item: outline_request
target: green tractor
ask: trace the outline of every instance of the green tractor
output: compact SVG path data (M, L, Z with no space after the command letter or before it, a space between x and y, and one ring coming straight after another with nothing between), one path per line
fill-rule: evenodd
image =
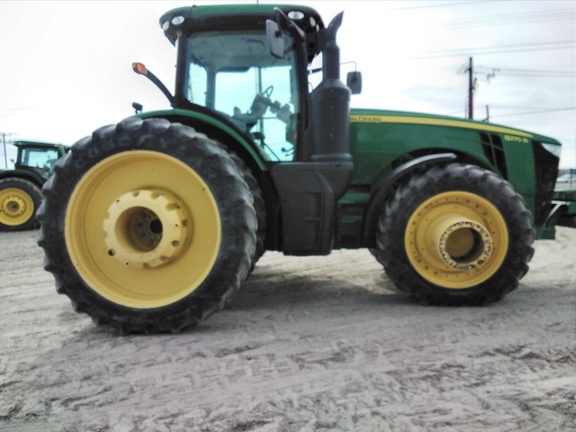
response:
M36 213L42 199L41 188L52 174L55 162L66 153L67 147L59 144L31 141L17 141L13 144L17 147L17 157L14 163L14 169L0 170L0 231L11 231L38 228Z
M144 113L137 103L135 116L102 128L73 145L73 150L56 164L54 177L44 187L45 200L40 211L41 231L39 242L45 253L45 268L55 276L58 293L67 295L78 312L88 313L97 324L108 325L124 333L176 332L195 325L223 308L248 277L264 251L280 251L287 255L326 255L337 249L369 248L400 291L430 305L481 305L499 300L516 288L528 269L534 238L554 238L554 227L547 224L559 161L560 143L548 137L507 127L441 116L377 110L350 109L351 94L360 92L361 75L350 71L345 85L340 79L340 56L336 38L342 13L325 26L315 9L301 6L260 4L182 7L165 13L159 21L165 35L176 47L177 62L174 95L142 64L134 63L134 70L152 80L168 98L172 109ZM309 82L312 59L322 54L322 80L316 86Z

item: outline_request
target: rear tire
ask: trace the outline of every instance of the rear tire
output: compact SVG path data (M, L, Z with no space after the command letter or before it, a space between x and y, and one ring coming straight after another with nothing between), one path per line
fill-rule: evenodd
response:
M255 251L257 222L252 193L245 181L242 169L222 146L189 127L161 119L130 119L113 126L104 127L74 145L71 152L57 163L54 175L44 188L45 200L39 212L41 227L39 244L45 251L45 268L55 276L58 293L69 296L76 311L88 313L97 324L113 326L122 333L139 332L149 333L176 332L195 325L221 309L247 278Z
M256 179L253 175L251 171L237 155L231 154L234 161L242 170L244 179L249 187L253 197L253 203L256 213L258 226L256 234L256 245L254 257L253 256L250 273L253 270L256 264L265 251L265 242L267 229L266 210L265 202L263 196L262 191Z
M0 231L10 231L25 230L37 228L39 224L36 218L36 213L42 201L42 195L39 187L29 181L18 178L7 178L0 180Z
M521 278L526 274L533 251L534 231L531 224L531 218L520 195L514 192L510 184L493 173L475 166L458 164L434 167L428 171L413 177L408 183L399 188L380 218L377 237L377 257L399 290L414 296L422 303L438 305L481 305L499 300L517 287Z

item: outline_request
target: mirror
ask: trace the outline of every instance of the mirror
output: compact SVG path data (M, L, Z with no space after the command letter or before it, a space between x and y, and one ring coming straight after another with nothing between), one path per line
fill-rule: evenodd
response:
M284 41L281 30L276 22L271 20L266 20L266 29L268 46L271 54L277 58L284 58Z
M348 72L347 77L347 85L350 89L352 94L360 94L362 89L362 79L361 72L355 71L351 72Z

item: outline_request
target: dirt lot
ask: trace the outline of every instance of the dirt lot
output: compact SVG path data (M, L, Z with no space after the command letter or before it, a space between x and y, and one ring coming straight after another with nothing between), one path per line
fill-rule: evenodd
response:
M269 252L261 260L250 281L235 298L231 308L215 315L196 329L177 335L119 337L107 329L95 327L87 316L74 313L68 299L55 293L53 277L42 269L42 250L36 246L36 232L0 233L1 356L0 361L0 431L249 431L253 432L290 431L443 431L519 431L576 431L576 230L559 229L557 241L538 241L530 272L523 280L519 289L498 304L477 308L423 307L390 290L390 284L379 266L367 251L343 251L324 258L290 258Z

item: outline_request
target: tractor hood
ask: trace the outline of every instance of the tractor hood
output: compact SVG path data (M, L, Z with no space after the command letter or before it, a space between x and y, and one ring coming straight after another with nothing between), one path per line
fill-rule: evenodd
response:
M350 115L350 120L352 124L387 124L420 125L455 128L502 134L509 136L510 140L526 139L535 140L560 146L559 142L552 138L523 130L501 125L484 122L445 116L411 112L367 109L352 109Z

